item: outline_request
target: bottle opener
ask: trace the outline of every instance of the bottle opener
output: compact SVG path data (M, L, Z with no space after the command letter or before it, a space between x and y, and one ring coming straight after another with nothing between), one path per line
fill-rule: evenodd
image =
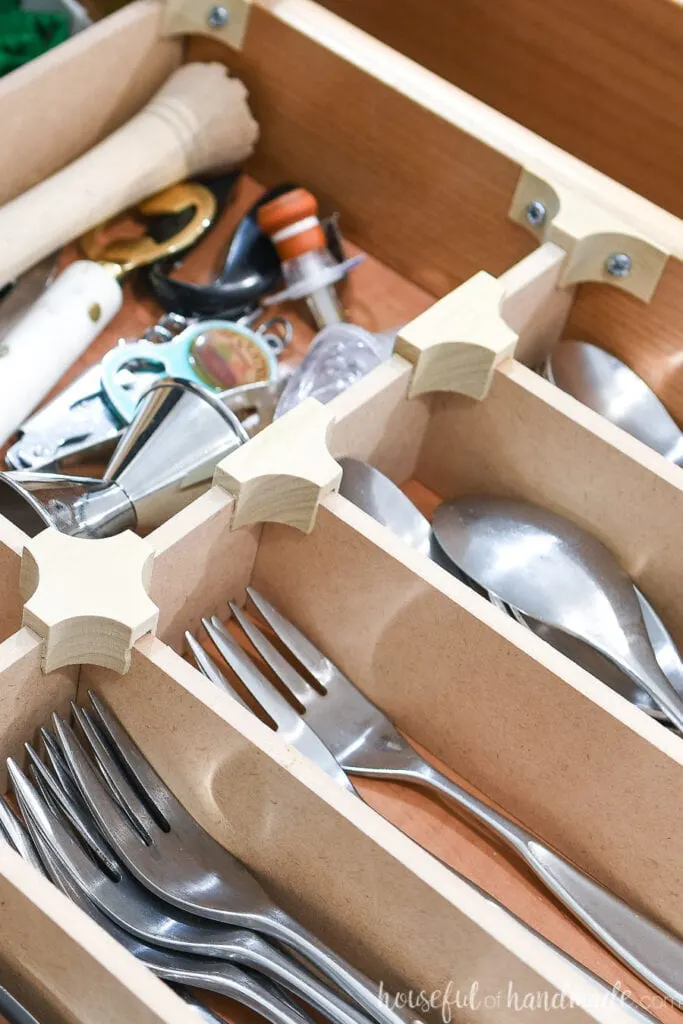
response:
M287 342L282 337L268 330L275 321L268 321L256 332L245 324L224 320L205 320L188 327L172 341L160 345L144 340L120 347L107 353L101 363L102 389L116 414L126 423L132 420L137 402L120 378L120 372L127 367L134 372L139 368L160 378L171 377L189 381L219 393L245 385L274 380L277 375L276 356Z
M119 414L104 389L101 363L90 368L47 405L27 420L21 427L21 436L9 449L6 455L7 465L14 470L57 471L88 462L105 463L129 421ZM146 333L144 340L151 354L152 363L124 366L114 375L117 393L123 390L128 400L126 408L135 408L142 395L159 376L158 363L154 366L159 350L188 328L186 318L173 314L168 314ZM291 324L282 318L272 318L253 333L258 334L259 344L266 344L274 356L291 340L292 332ZM234 390L235 402L240 402L240 395L248 396L252 391L262 397L270 392L262 387L247 387ZM121 353L128 364L130 350L135 343L122 342L110 355ZM243 331L245 324L230 325Z

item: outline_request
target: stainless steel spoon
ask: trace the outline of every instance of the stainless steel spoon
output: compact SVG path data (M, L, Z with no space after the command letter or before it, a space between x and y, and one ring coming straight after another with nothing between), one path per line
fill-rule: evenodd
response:
M440 504L434 515L433 527L438 543L459 568L481 586L526 615L576 636L600 651L645 690L678 728L683 731L683 701L658 665L632 583L610 551L600 541L568 519L529 503L488 496L474 496Z
M683 465L683 434L658 397L638 375L616 357L596 346L582 341L562 341L551 351L542 373L548 380L638 439L677 465Z
M493 595L485 592L459 570L434 541L430 523L396 484L373 466L354 458L340 458L344 472L339 493L402 539L484 594L489 599L614 690L656 719L666 721L666 716L646 692L615 665L584 642L508 607ZM634 590L640 604L649 639L660 667L681 697L683 697L683 662L674 641L658 614L642 593L634 585Z
M350 457L341 457L338 461L343 470L339 493L380 523L388 528L409 545L428 557L432 557L432 532L430 523L392 480L366 462Z
M642 710L659 721L668 722L667 717L646 692L607 658L581 639L539 621L502 602L494 595L489 595L491 602L573 661ZM683 697L683 662L671 636L655 611L641 592L634 585L634 590L639 601L649 637L659 665L680 696Z

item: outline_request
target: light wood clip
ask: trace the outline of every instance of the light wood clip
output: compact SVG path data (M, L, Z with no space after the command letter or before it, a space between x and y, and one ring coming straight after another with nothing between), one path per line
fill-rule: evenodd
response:
M222 487L235 498L231 530L253 523L274 522L292 526L307 534L314 528L319 502L339 486L342 470L328 452L327 439L333 423L333 415L315 399L307 400L270 425L243 447L230 454L218 465L214 477L214 484Z
M565 285L587 282L599 282L613 285L647 302L651 299L661 277L670 253L638 231L619 215L594 202L576 190L560 183L549 181L523 168L509 211L510 218L530 230L542 242L552 241L566 250L568 256L561 281ZM630 265L625 268L623 256Z
M22 622L40 636L44 644L42 667L45 673L73 664L90 664L112 669L121 674L129 670L132 646L144 634L155 631L159 611L148 595L155 552L149 543L129 531L111 538L94 540L70 537L53 529L47 529L28 542L24 549L20 573L20 589L25 602Z
M242 50L247 30L252 0L174 0L165 0L161 31L163 36L192 35L207 35L236 50Z
M556 287L567 254L558 245L546 243L497 279L483 271L477 274L399 330L394 351L415 366L407 394L412 397L435 391L450 391L482 400L489 391L495 369L502 361L513 356L520 341L525 354L536 357L545 344L545 337L560 332L572 300L572 290Z

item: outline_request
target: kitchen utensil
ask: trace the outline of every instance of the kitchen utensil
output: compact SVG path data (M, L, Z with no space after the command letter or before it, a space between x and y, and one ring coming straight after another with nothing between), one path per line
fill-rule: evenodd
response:
M279 989L254 973L244 971L230 963L163 949L136 938L105 915L86 896L63 858L45 833L53 835L61 823L51 808L44 804L14 761L8 759L8 770L33 843L37 849L51 879L58 888L126 949L159 977L174 984L191 985L227 996L256 1011L272 1024L312 1024L311 1018L282 996ZM63 828L59 836L67 841L71 838Z
M340 785L354 794L355 789L326 746L308 726L287 700L278 693L252 660L232 638L218 618L214 616L211 620L202 619L202 624L217 650L254 698L276 724L278 732L282 739L317 764ZM230 606L234 616L248 636L252 624L232 602ZM289 689L297 688L296 671L282 658L279 672L292 674L292 678ZM236 695L234 689L221 673L222 686L232 695ZM274 648L270 655L275 660L281 657ZM206 663L205 659L197 659L200 670ZM268 643L264 635L261 642ZM219 671L214 663L214 670ZM216 678L215 671L211 678ZM188 641L192 650L192 642Z
M318 202L311 193L301 188L296 188L260 206L257 212L258 225L270 238L278 253L282 268L282 275L287 286L284 290L263 300L264 305L305 299L318 329L346 319L334 286L365 258L362 253L338 263L328 249L326 236L318 217Z
M669 722L665 714L646 692L607 658L590 645L576 637L523 614L518 610L499 601L492 594L492 603L497 604L512 617L590 673L654 718L663 722ZM683 666L680 655L671 636L654 609L638 589L633 587L640 604L649 639L660 667L678 694L683 698Z
M387 527L406 543L428 557L432 557L432 533L430 523L395 483L370 464L351 457L338 458L343 473L338 492L381 524Z
M269 331L270 320L254 331L245 325L225 320L205 320L188 326L173 340L161 344L143 340L114 348L105 355L101 364L102 387L108 401L123 422L131 422L138 400L121 381L121 370L139 365L159 379L165 377L187 380L218 393L248 384L275 381L277 374L277 357L284 346L283 338Z
M322 652L257 592L248 586L247 593L272 631L322 689L309 685L292 692L308 725L319 735L345 771L359 775L408 782L428 788L460 812L465 811L516 852L538 879L608 948L633 971L664 996L683 1006L683 985L680 968L683 955L683 941L633 909L504 814L493 809L433 767L400 735L386 715L375 705ZM270 645L261 645L258 632L249 637L259 654L277 675L277 666L269 661ZM288 680L278 676L287 688Z
M4 987L0 985L0 1013L7 1022L7 1024L39 1024L37 1018L32 1014Z
M258 129L249 112L243 84L227 77L223 64L188 63L174 72L150 102L130 121L77 160L0 208L0 286L10 281L45 256L151 194L171 184L204 173L220 173L241 163L252 152Z
M274 724L279 732L283 730L285 741L304 755L312 759L334 780L346 785L348 778L328 748L326 757L312 756L309 735L316 735L306 724L304 718L296 713L300 724L299 731L289 721L293 708L276 687L258 669L254 676L255 662L240 648L242 660L228 662L235 673L246 686L257 704ZM613 996L614 989L558 947L537 933L486 892L469 880L463 879L471 886L500 914L514 921L552 949L585 978L598 988L601 998ZM185 637L196 664L208 679L246 708L251 710L226 678L216 663L190 633L186 632ZM289 661L281 656L271 643L270 666L277 666L276 676L281 680L288 679L289 692L296 693L299 686L306 684ZM253 620L231 603L233 616L239 611L238 621L248 637L258 633L268 645L268 640ZM655 1018L627 997L623 997L635 1019L648 1024L654 1024ZM465 878L450 866L446 865L458 878ZM213 618L210 623L217 628L219 620ZM225 634L225 627L221 627L221 632ZM247 632L246 623L252 632ZM206 620L202 620L206 628Z
M148 234L101 243L99 228L80 239L81 246L88 258L71 263L43 293L32 307L3 339L8 352L2 363L3 372L0 376L0 444L4 443L20 426L34 407L39 403L120 309L124 294L118 281L133 270L150 262L162 253L176 251L193 245L212 223L216 210L216 200L208 188L197 183L183 183L167 189L139 205L138 212L148 218L175 213L181 226L162 241L157 241ZM183 223L179 216L186 211L192 213L189 222Z
M135 418L123 435L101 480L22 471L0 473L0 512L32 537L50 525L72 536L95 538L113 535L127 529L151 530L210 487L216 463L249 438L250 434L229 406L230 401L244 399L237 388L224 399L190 382L171 379L156 382L139 403ZM250 396L257 388L268 397L270 384L251 385Z
M632 583L608 548L572 521L529 503L488 496L474 496L443 503L434 512L433 527L437 540L448 557L477 584L528 616L580 638L601 652L644 689L680 731L683 727L683 701L657 664Z
M251 313L258 307L263 297L274 290L281 276L280 260L272 241L259 227L257 218L258 210L273 199L295 189L295 185L283 183L266 191L251 207L239 222L231 238L221 271L217 278L209 283L201 284L180 280L170 274L180 266L177 259L162 259L153 264L149 272L149 283L154 294L165 309L177 312L189 318L219 318L235 320Z
M548 380L676 464L683 465L683 434L658 397L638 375L615 356L594 345L580 341L563 341L554 347L547 359L543 371Z
M323 984L296 961L254 931L234 928L194 916L172 907L139 884L114 854L108 851L111 863L108 871L99 865L69 833L61 816L73 826L76 818L78 834L89 834L89 844L102 840L86 812L61 792L59 781L42 762L33 748L27 745L34 780L43 794L44 802L15 766L12 770L12 781L17 794L21 793L21 805L36 823L75 883L96 906L119 926L143 941L169 950L214 958L254 970L300 997L322 1013L334 1024L367 1024L367 1019Z
M337 955L270 899L246 867L208 835L177 801L102 701L90 694L98 725L104 732L106 744L91 720L75 707L73 712L104 774L98 773L71 729L62 719L54 718L56 736L83 797L100 830L135 877L150 890L181 909L234 926L251 928L294 950L381 1024L398 1024L403 1016L383 1001L376 985ZM116 762L124 764L140 788L140 797L128 784ZM161 818L167 825L162 829L157 823ZM144 845L139 841L138 834L146 836ZM122 801L127 810L124 814L118 801ZM111 797L111 784L118 800Z
M115 413L102 390L101 363L90 367L21 425L19 438L8 449L5 457L10 470L65 471L66 467L85 463L90 465L101 462L105 468L126 425ZM149 387L157 378L157 374L137 366L134 373L124 369L119 375L118 382L138 402ZM147 341L161 343L169 341L187 326L185 319L174 314L166 314L159 322L145 332L144 337Z
M344 456L338 460L344 471L339 490L341 494L409 544L476 588L482 589L463 575L432 538L431 525L410 500L389 478L367 463ZM666 716L645 691L591 646L566 633L526 616L489 593L489 599L508 614L535 632L549 643L653 717L666 722ZM633 587L641 608L649 639L660 667L679 694L683 698L683 662L674 642L660 617L638 588Z

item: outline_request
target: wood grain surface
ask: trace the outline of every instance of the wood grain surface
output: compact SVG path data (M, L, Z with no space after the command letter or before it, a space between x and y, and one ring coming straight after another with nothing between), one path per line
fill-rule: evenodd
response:
M437 0L405 0L389 7L384 0L321 0L327 8L583 160L677 214L683 215L680 174L681 154L680 113L683 102L683 65L679 59L683 40L683 11L677 0L608 0L598 5L587 0L549 0L541 5L532 0L511 0L503 5L489 0L461 0L456 4Z

